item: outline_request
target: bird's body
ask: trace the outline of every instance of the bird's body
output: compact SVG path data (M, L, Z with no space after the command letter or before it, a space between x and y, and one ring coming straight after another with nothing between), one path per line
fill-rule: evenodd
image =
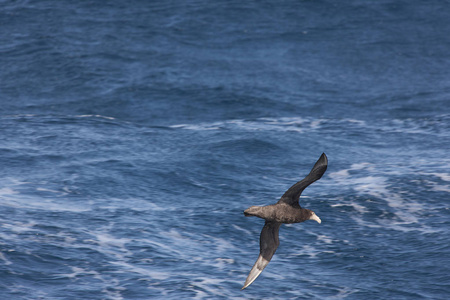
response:
M320 218L311 210L303 208L299 205L299 199L303 190L312 183L320 178L326 172L328 161L326 155L323 153L310 172L304 179L298 182L288 189L276 204L264 206L252 206L244 211L244 216L254 216L265 219L265 224L261 232L260 239L260 254L257 260L249 274L242 289L248 287L260 274L270 261L276 250L279 245L279 239L278 237L279 229L282 223L299 223L308 220L314 220L321 224Z
M283 203L274 204L261 207L259 206L253 206L244 211L245 216L254 216L270 221L282 223L299 223L309 219L311 210L304 209L299 207L293 207L287 204Z

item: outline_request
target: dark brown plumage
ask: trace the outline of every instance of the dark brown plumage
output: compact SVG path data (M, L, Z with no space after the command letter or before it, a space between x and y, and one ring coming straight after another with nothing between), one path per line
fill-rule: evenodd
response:
M265 219L265 224L261 232L260 239L260 254L249 274L242 289L248 287L260 274L270 261L279 245L279 229L282 223L299 223L308 220L314 220L321 224L320 218L311 210L302 208L299 204L299 199L302 192L305 188L322 177L327 168L328 161L324 152L313 167L309 174L302 180L295 184L287 190L276 204L269 205L261 207L259 206L252 206L244 211L244 216L254 216Z

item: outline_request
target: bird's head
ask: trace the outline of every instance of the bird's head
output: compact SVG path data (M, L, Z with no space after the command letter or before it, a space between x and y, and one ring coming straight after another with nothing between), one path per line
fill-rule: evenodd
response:
M318 222L319 224L321 223L321 219L312 211L310 211L310 215L309 220L313 220Z

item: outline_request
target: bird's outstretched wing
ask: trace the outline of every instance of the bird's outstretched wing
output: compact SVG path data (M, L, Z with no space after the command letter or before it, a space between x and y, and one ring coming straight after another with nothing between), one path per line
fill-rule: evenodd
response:
M301 194L304 189L314 182L321 178L325 172L327 168L328 162L327 157L324 152L318 160L308 175L302 180L298 182L288 189L277 203L284 203L288 204L292 206L298 207L300 206L298 202Z
M266 221L266 222L261 232L260 239L260 253L258 258L256 262L250 272L246 280L242 289L244 289L250 285L261 273L270 261L279 245L279 230L281 223L276 222L272 222Z

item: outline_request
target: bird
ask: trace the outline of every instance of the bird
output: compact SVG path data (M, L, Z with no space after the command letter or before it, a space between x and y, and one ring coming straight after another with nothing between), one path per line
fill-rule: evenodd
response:
M298 223L310 220L316 221L320 224L321 220L313 211L300 206L299 199L303 190L314 182L320 179L327 169L328 161L326 154L322 154L306 177L293 185L285 192L277 203L265 206L251 206L243 212L246 217L255 216L266 220L260 235L260 253L258 258L251 270L241 290L247 288L261 273L268 264L279 246L279 229L282 223Z

